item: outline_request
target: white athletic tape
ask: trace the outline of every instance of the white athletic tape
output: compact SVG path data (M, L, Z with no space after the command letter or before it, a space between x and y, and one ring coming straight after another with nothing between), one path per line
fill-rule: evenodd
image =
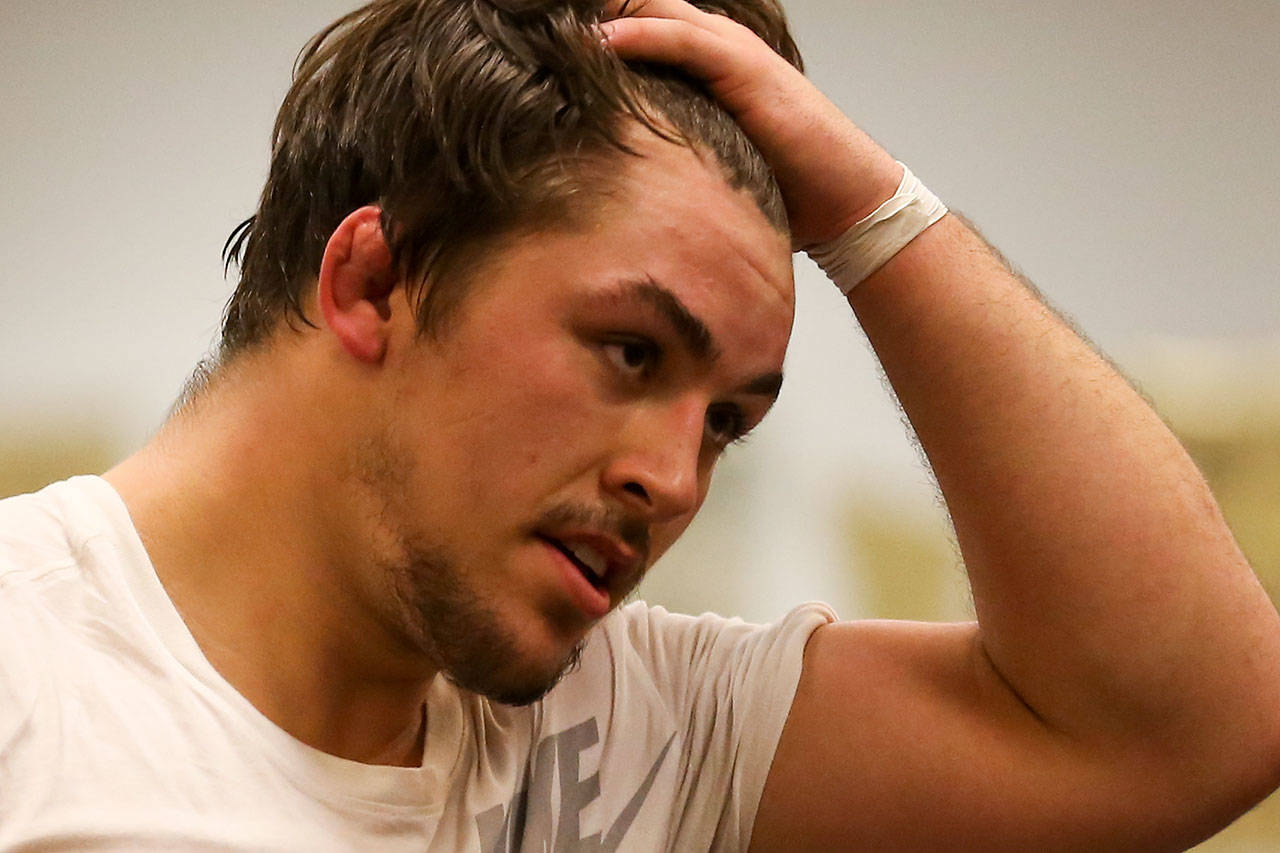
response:
M902 180L894 195L869 215L855 224L842 235L829 242L810 248L806 251L846 296L860 283L877 270L930 226L940 220L948 211L944 204L920 182L904 164L899 163L904 169Z

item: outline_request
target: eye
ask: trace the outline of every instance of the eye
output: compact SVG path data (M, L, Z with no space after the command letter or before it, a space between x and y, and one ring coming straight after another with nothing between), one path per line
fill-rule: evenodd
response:
M620 338L603 342L603 351L613 366L623 375L633 378L646 378L656 371L660 363L662 353L657 344L644 338Z
M746 417L740 408L733 405L725 405L710 408L707 413L706 420L706 430L709 441L716 446L722 449L745 437L749 429Z

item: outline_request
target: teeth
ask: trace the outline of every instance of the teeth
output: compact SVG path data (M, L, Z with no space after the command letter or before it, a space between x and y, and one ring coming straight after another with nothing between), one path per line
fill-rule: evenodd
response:
M566 545L577 560L586 566L599 579L603 579L607 570L608 562L606 558L588 544Z

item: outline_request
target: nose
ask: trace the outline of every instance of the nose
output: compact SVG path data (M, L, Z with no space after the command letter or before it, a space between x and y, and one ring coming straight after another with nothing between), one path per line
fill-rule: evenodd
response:
M623 506L652 523L666 522L690 513L697 508L702 496L702 459L705 411L702 401L689 399L656 405L634 414L619 435L617 448L605 466L602 476L604 490Z

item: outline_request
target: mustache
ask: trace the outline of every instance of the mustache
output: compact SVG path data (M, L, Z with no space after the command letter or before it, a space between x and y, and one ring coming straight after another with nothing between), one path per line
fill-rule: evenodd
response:
M651 545L649 525L644 521L622 511L605 507L596 507L565 502L555 505L546 510L533 526L535 530L562 527L583 527L599 531L618 539L638 554L643 565L648 565Z

